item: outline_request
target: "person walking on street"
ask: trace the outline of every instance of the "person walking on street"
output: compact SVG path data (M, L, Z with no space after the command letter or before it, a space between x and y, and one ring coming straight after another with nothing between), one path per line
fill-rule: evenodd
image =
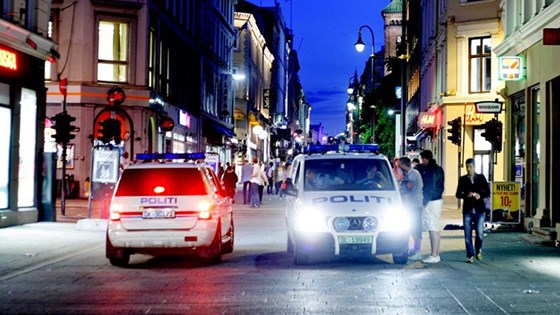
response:
M235 195L236 185L238 181L238 177L234 170L232 166L228 166L225 171L222 178L222 182L223 182L226 189L226 194L232 198L232 203L235 203Z
M274 183L273 179L274 173L274 163L270 161L265 171L268 183L267 188L267 194L270 195L273 193L273 187Z
M467 174L459 178L456 194L457 199L463 199L463 204L462 211L465 242L467 259L467 263L474 263L475 256L477 260L482 260L482 248L486 207L483 199L489 197L490 193L488 183L484 175L475 173L475 164L473 158L466 159ZM473 249L472 234L473 227L476 233L474 248Z
M442 197L444 189L444 171L436 162L433 158L433 153L429 150L425 150L420 153L422 163L416 166L422 177L423 183L423 224L424 229L428 231L431 245L431 255L422 261L425 263L440 263L440 258L439 254L440 250L440 228L439 224L443 203Z
M251 189L250 181L252 177L253 171L253 165L249 164L247 159L245 159L243 163L243 165L241 169L241 180L243 184L243 203L245 204L249 203L251 197L250 192L251 194L250 187Z
M407 207L411 214L411 235L414 241L414 245L409 258L411 260L421 260L421 256L420 252L421 248L422 230L422 215L423 207L422 209L423 193L422 194L423 185L422 176L417 170L413 168L410 158L404 156L399 159L399 166L403 172L403 179L400 188L401 195L404 203Z
M284 173L284 164L283 162L279 162L278 166L275 168L274 173L275 192L277 196L280 196L281 191L280 190L283 181Z
M251 197L250 201L251 203L251 207L256 208L260 207L260 203L261 203L259 195L259 186L263 184L263 180L264 176L260 166L256 157L254 157L253 160L253 166L252 164L253 169L250 181L251 188L250 189L251 193Z

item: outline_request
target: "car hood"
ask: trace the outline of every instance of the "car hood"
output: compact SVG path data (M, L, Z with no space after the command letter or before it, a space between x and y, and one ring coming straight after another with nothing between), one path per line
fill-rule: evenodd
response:
M401 201L399 193L395 191L338 191L336 192L307 192L302 195L300 200L301 204L307 207L311 207L321 211L326 215L346 213L356 215L374 215L392 208L401 207Z

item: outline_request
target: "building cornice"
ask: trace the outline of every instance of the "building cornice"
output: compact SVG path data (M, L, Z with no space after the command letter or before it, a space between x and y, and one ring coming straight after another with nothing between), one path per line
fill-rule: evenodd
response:
M543 28L560 28L560 1L556 1L548 7L532 18L526 23L518 28L498 45L494 48L494 52L499 56L510 55L514 56L519 54L539 41L543 39Z

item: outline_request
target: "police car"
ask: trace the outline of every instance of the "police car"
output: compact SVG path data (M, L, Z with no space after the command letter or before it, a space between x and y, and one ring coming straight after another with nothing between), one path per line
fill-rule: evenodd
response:
M293 161L288 183L283 192L288 195L286 217L288 243L287 248L289 252L294 254L295 264L307 264L314 255L352 256L371 256L381 254L392 254L394 263L405 264L408 260L408 251L410 222L407 210L403 207L397 184L387 158L378 153L378 145L311 145L306 152L295 157Z
M114 266L127 266L131 254L140 253L155 255L165 253L179 254L193 252L213 263L221 261L222 254L232 252L234 244L234 222L231 201L214 172L209 166L202 164L168 162L170 163L144 163L132 165L125 169L115 189L110 208L110 217L107 229L106 246L106 256ZM204 159L203 154L149 154L137 155L137 159L169 160L174 159Z

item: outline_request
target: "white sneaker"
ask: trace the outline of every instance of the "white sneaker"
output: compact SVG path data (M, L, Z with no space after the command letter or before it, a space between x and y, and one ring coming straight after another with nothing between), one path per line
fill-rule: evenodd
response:
M418 252L414 254L410 256L409 255L409 260L414 261L418 261L422 260L422 257L420 253Z
M439 256L435 256L429 255L429 256L421 262L426 263L438 263L440 262L440 258Z

